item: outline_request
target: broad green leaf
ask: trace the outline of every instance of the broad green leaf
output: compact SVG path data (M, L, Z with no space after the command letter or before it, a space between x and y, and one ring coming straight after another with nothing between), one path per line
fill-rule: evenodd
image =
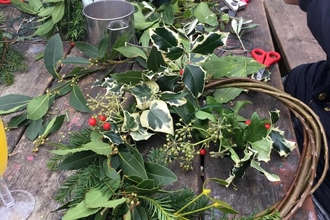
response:
M100 41L98 45L98 53L97 58L99 59L103 58L108 51L109 45L109 36L107 33Z
M134 46L124 46L122 47L121 47L114 49L123 55L128 58L141 57L146 60L147 60L147 57L144 51L141 49Z
M51 150L50 152L57 155L66 155L79 152L85 151L89 151L90 150L85 147L78 147L80 148L65 149Z
M134 41L134 40L135 39L131 40L134 36L130 35L127 33L125 33L125 34L121 36L121 37L117 39L113 45L109 45L108 49L111 49L111 52L110 59L117 59L115 58L120 57L120 55L118 51L115 49L126 46L126 43L131 41L135 42Z
M102 164L102 171L104 175L112 179L113 180L119 179L117 180L120 181L120 177L119 174L114 167L111 166L111 161L112 163L111 159L113 158L110 157L106 159L105 159ZM112 186L113 188L113 185Z
M92 63L87 59L82 57L81 57L67 57L61 61L61 63L66 64L77 64L88 65Z
M148 69L154 72L157 72L160 68L161 66L165 66L166 64L163 57L161 53L157 48L153 46L148 57L147 61L147 65Z
M159 77L158 77L156 81L159 86L160 90L163 91L173 91L175 88L179 79L179 76L168 76L164 75Z
M52 20L54 24L55 24L60 21L61 21L64 15L65 7L64 1L55 5L54 10L52 14Z
M253 161L252 159L250 164L252 168L254 168L260 172L264 175L265 175L268 180L273 182L280 181L279 175L278 177L276 174L271 174L265 170L260 166L260 163L254 160Z
M53 77L58 78L60 77L56 71L56 68L59 61L62 59L63 55L63 44L59 34L55 34L48 42L45 48L44 57L44 63L47 70Z
M149 196L154 194L158 192L159 192L159 187L154 186L154 181L149 179L141 182L138 185L134 186L135 185L128 186L125 188L125 192L128 193L137 193L139 195L149 195ZM148 187L145 183L147 183L145 182L150 183Z
M55 26L54 22L50 19L38 27L36 31L35 30L34 35L42 36L47 35L53 30Z
M26 111L21 114L14 116L13 116L7 124L7 125L9 129L14 128L16 128L22 124L27 121L27 113Z
M183 80L185 86L192 94L195 98L197 98L202 94L204 90L205 80L205 71L199 66L192 65L188 64L184 69Z
M233 100L241 94L242 91L243 93L243 89L239 88L225 88L221 89L216 89L213 95L216 100L220 103L226 103Z
M273 141L272 141L267 138L264 138L260 140L255 142L250 143L253 150L257 152L256 158L257 156L258 161L262 161L266 162L270 161L270 155L272 147Z
M34 8L27 3L23 1L19 0L11 0L11 3L21 11L26 13L29 14L37 14L37 11L33 9Z
M106 155L106 156L111 154L112 152L112 148L110 144L102 141L103 135L96 131L93 131L91 134L91 142L88 143L83 145L82 147L87 148L91 150L100 155Z
M47 94L36 97L30 101L27 107L27 114L28 112L27 118L33 120L37 120L43 117L47 113L50 106L50 96Z
M150 110L147 110L143 111L140 117L141 123L142 126L146 128L150 129L154 131L161 132L173 135L174 133L173 120L171 116L170 112L165 102L161 100L154 100L150 102Z
M198 111L195 113L195 117L198 119L203 120L209 120L213 122L216 122L215 116L211 113L210 113L203 111Z
M172 5L168 5L165 9L162 14L163 16L164 21L166 25L172 25L174 22L174 16L175 18L174 14L173 7Z
M178 46L179 42L178 43L179 36L178 34L171 30L165 27L162 27L154 29L151 32L151 40L158 50L166 52L169 48Z
M82 52L86 55L93 58L96 58L98 54L98 49L94 46L86 42L75 42L75 47L76 47Z
M89 112L90 110L88 106L87 107L87 102L85 98L78 85L73 83L72 90L70 97L70 105L76 110L82 112Z
M160 185L163 186L170 184L177 181L177 176L169 169L159 164L145 161L144 163L147 174L150 179L153 179L156 186Z
M217 17L210 9L207 3L203 2L201 2L196 6L193 11L193 15L198 19L200 23L207 24L213 26L217 26L218 24Z
M97 204L100 205L101 207L108 208L113 208L117 207L117 206L122 204L128 200L126 198L122 198L120 199L116 199L105 202L99 203Z
M227 35L219 31L217 32L213 32L199 36L194 42L193 44L192 53L197 53L205 55L210 54L212 54L217 47L224 45L224 42L227 37Z
M252 102L247 100L242 100L244 101L237 101L233 109L234 113L238 113L240 110L244 108L248 105L252 104Z
M47 137L51 134L59 130L61 127L65 118L65 115L61 115L54 117L47 125L44 132L41 134L45 137Z
M49 6L51 7L47 7L42 9L38 12L38 16L41 17L47 16L52 14L55 7L56 6Z
M149 28L159 21L160 19L161 18L157 18L153 20L150 20L146 21L146 17L144 13L143 13L141 8L139 7L135 7L138 9L134 14L134 28L139 31L141 30L145 30Z
M257 72L265 66L261 64L252 58L236 56L230 56L220 57L212 56L211 58L206 61L202 64L203 70L204 68L207 73L207 74L212 76L212 78L233 77L246 77Z
M42 125L42 119L37 119L39 120L32 120L29 124L26 131L26 136L27 136L29 140L33 140L37 137L38 137L40 129L41 129Z
M111 75L112 78L114 79L119 83L123 83L128 84L135 85L143 81L143 72L139 71L136 71L132 70L124 73L116 73Z
M55 86L57 87L52 90L56 91L56 97L59 97L64 95L72 91L71 81L69 82L68 82L62 81L64 82L59 82L59 84Z
M100 206L100 203L103 203L108 201L110 197L109 193L105 193L100 190L95 188L92 188L86 193L85 198L85 203L86 207L91 208L99 208L104 206Z
M137 176L143 179L148 179L148 177L144 167L136 158L133 154L124 152L119 152L121 153L118 153L120 161L121 166L123 170L123 174L129 176Z
M8 114L21 110L25 109L27 107L28 103L28 102L33 98L28 96L17 94L10 94L2 97L0 97L0 115L4 114Z
M56 168L58 170L74 170L86 167L91 163L95 161L96 159L100 157L101 156L96 154L92 151L82 151L84 152L79 152L67 157L67 158L62 161Z
M101 208L90 208L86 207L85 201L83 200L76 206L72 208L68 209L68 210L62 218L62 220L72 220L81 219L81 218L89 216L98 212Z
M39 8L40 10L43 6L41 1L39 0L29 0L29 4L34 10L35 11L39 11Z

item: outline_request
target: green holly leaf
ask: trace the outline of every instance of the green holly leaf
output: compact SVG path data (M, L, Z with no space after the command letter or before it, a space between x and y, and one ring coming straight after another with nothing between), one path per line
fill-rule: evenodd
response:
M154 72L157 72L160 68L162 66L166 66L166 64L163 57L161 53L157 48L153 46L148 57L147 61L147 65L148 69Z
M207 24L213 26L218 26L217 16L211 11L207 3L205 2L201 2L196 6L193 11L193 15L197 18L200 23Z
M97 131L92 131L91 136L91 142L90 142L86 144L82 145L82 147L86 148L98 154L99 155L103 155L107 156L111 154L112 152L112 148L109 143L107 143L103 142L103 135L101 134Z

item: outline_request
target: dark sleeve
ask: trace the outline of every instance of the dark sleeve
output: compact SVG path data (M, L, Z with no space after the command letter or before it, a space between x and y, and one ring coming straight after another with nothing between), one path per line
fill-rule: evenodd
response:
M330 1L328 0L300 0L299 3L300 7L303 11L307 12L307 24L310 30L317 41L327 55L327 59L329 64L330 64L330 12Z

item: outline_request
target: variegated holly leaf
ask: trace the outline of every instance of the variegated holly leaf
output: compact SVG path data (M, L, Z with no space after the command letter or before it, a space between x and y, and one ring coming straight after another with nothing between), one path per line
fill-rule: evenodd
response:
M158 86L155 82L150 81L143 84L136 85L135 87L131 88L131 92L135 98L136 99L137 107L138 108L143 110L144 109L148 108L150 104L150 101L154 99L154 94L155 94L159 91L159 87Z
M188 65L184 68L183 81L185 86L191 93L195 98L197 98L201 95L204 90L205 82L204 84L205 78L205 71L199 66L192 65Z
M151 32L151 37L152 43L156 46L158 50L165 52L168 52L168 49L173 47L177 47L179 44L179 40L178 42L179 36L179 34L173 31L166 27L158 27L160 28L152 29Z
M205 55L210 54L212 54L216 48L223 45L227 38L227 34L222 33L219 31L217 32L211 32L207 34L199 35L201 36L197 37L193 44L192 53L197 53Z
M143 111L140 117L141 125L146 128L150 129L154 131L161 132L173 135L174 131L173 120L167 105L165 101L159 100L154 100L150 102L150 106L149 110L147 110Z

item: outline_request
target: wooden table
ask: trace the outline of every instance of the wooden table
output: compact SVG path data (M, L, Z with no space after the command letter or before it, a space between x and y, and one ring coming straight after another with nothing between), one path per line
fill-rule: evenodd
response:
M30 191L36 197L36 206L29 220L43 219L48 220L61 219L61 213L50 213L60 206L53 199L56 192L61 183L69 174L51 171L46 166L47 161L51 157L49 145L42 146L37 153L32 153L33 145L24 134L25 128L20 127L7 133L10 150L9 165L4 177L10 189L22 189ZM280 175L282 182L273 184L254 170L248 170L247 175L235 183L237 190L231 187L225 188L210 182L206 186L212 189L212 195L228 203L243 214L250 214L254 211L260 211L277 202L285 193L293 179L299 159L299 152L294 150L288 159L282 159L274 155L271 163L266 166L271 167L274 172ZM46 70L42 60L35 61L37 54L44 51L45 43L32 43L24 42L15 44L15 47L24 53L29 67L28 71L17 74L14 85L7 87L0 85L0 96L19 93L34 97L45 92L47 88L52 86L53 80ZM204 163L203 175L200 171L200 161L197 157L193 165L194 171L184 172L175 164L170 167L180 179L171 187L178 188L185 186L190 187L197 192L201 191L203 180L211 177L226 178L230 169L229 165L225 163L220 164L219 160L206 157ZM247 32L243 35L244 41L249 48L258 47L268 51L274 49L264 10L263 1L252 0L246 9L237 14L246 19L252 19L254 23L261 24L258 28ZM266 96L249 92L249 97L254 103L246 113L256 111L263 116L268 116L268 110L281 109L281 120L278 127L286 131L286 139L295 140L289 112L281 104ZM58 114L67 112L71 120L63 126L57 134L51 136L49 142L56 142L63 138L62 136L85 125L89 115L77 112L70 107L67 95L57 100L52 109ZM293 219L315 219L313 206L309 198ZM102 79L103 73L99 72L87 77L80 81L80 88L93 95L98 91L89 89L96 79ZM272 74L270 84L282 89L279 67L275 64L270 70ZM117 66L116 72L123 72L133 68L140 68L137 64ZM80 56L80 52L74 48L69 55ZM71 66L66 66L60 71L64 72L71 68ZM149 141L145 143L154 146L155 142ZM8 121L11 116L6 116L3 120ZM248 53L240 53L248 56Z

